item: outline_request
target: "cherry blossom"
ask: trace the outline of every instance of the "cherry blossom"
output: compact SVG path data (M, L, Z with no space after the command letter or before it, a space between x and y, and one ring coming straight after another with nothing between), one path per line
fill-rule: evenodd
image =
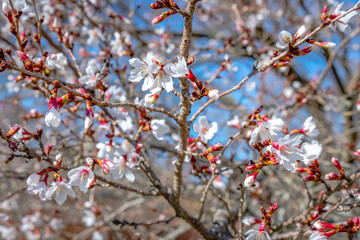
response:
M79 82L87 87L93 87L96 85L99 69L100 67L96 60L97 59L92 59L88 61L86 69L85 68L86 75L83 76L78 79Z
M222 180L221 176L219 176L216 178L215 179L212 184L213 186L214 187L222 191L225 191L226 189L226 184Z
M146 78L143 86L143 90L147 90L149 89L151 93L155 93L161 91L161 89L165 89L168 93L169 92L173 90L173 82L172 80L173 70L172 68L173 64L169 63L159 69L156 75L156 77L152 82L150 78L149 80L151 81L146 81Z
M217 89L213 89L208 92L208 97L212 100L218 100L219 98L219 93Z
M75 194L74 192L71 188L71 185L67 183L65 183L61 181L54 181L51 186L47 191L45 194L46 198L50 200L51 200L52 196L54 193L56 194L55 199L58 204L61 205L65 202L68 196L75 198Z
M322 234L321 232L317 231L312 231L312 232L309 237L309 240L327 240L328 238L327 236Z
M129 60L130 64L135 68L130 73L129 81L134 82L138 82L144 78L145 78L144 83L141 90L145 91L149 89L149 82L150 84L154 82L154 78L153 74L157 73L157 71L161 68L157 64L152 61L155 59L153 52L149 52L144 60L145 61L142 61L138 58L133 58Z
M15 227L9 227L1 226L0 224L0 229L1 237L2 239L11 240L15 240L17 235L17 231Z
M352 18L358 14L357 11L354 11L350 13L336 21L331 25L330 26L331 29L336 30L336 28L340 30L342 32L348 33L352 30L351 29L348 23ZM340 11L344 3L342 1L336 8L333 14L334 17L337 17L346 12L344 11Z
M161 93L161 91L153 94L146 94L144 98L144 105L147 106L151 106L158 100Z
M89 30L86 31L89 37L86 42L87 45L94 46L98 46L100 43L100 41L104 41L105 39L100 29L96 28Z
M56 128L60 125L61 121L61 117L60 110L58 106L56 98L51 98L49 102L48 112L46 113L45 118L45 122L47 126Z
M242 221L246 226L250 226L256 224L254 223L258 223L257 219L255 217L251 216L244 216L242 220Z
M218 130L218 126L216 122L212 122L210 125L209 123L206 116L201 116L200 118L199 116L199 121L196 123L195 123L193 127L194 131L198 133L200 137L203 142L207 142L208 140L212 139L214 135L217 131Z
M313 118L314 117L310 116L305 121L302 127L299 132L304 134L305 135L309 137L316 137L318 136L320 132L319 131L316 127L315 123L313 122Z
M258 127L254 129L252 133L251 132L250 140L249 142L250 146L254 143L260 140L262 142L268 139L273 140L275 140L277 136L277 132L282 130L284 123L281 118L277 118L277 113L274 113L273 117L272 118L267 120L268 121L258 121Z
M293 45L294 44L301 38L306 35L307 31L305 25L302 25L297 31L294 36L294 40L292 36L288 31L282 30L279 34L278 39L279 37L279 41L276 44L277 47L282 50L288 48L289 45Z
M239 116L234 116L232 119L226 122L228 126L233 127L240 128L242 124L240 120Z
M306 165L310 164L311 162L319 157L322 151L322 145L315 140L314 139L311 143L305 142L303 143L301 147L303 151L303 160Z
M163 135L167 133L170 129L166 124L164 119L154 119L156 120L152 120L150 126L151 124L151 129L154 136L159 140L163 140Z
M59 53L57 54L52 54L48 57L46 58L45 65L49 70L54 70L55 68L63 70L64 68L67 64L67 60L63 53Z
M90 128L94 121L94 114L92 110L91 103L90 101L87 101L86 106L86 117L84 123L84 128L86 129Z
M86 227L90 227L94 225L96 221L96 217L93 211L91 211L87 209L85 209L84 212L84 216L82 217L82 221L83 221Z
M293 138L290 137L290 135L286 135L284 138L280 138L277 142L272 142L272 152L276 153L280 164L284 166L288 171L295 172L295 161L297 160L301 160L303 157L303 151L296 147L297 146L302 142L303 135L298 135Z
M115 39L110 41L111 51L113 54L117 54L119 57L123 56L123 46L122 37L120 33L119 32L115 32L114 35Z
M110 170L110 173L113 179L116 180L123 178L125 176L128 181L133 182L134 182L135 178L134 174L133 174L128 165L127 162L124 157L119 157L114 161L115 167Z
M186 74L188 74L189 70L187 66L187 63L184 57L181 57L177 56L178 60L178 62L173 64L170 64L170 68L171 72L170 75L175 78L185 77Z
M121 87L115 85L111 85L106 91L105 94L107 99L111 99L112 98L118 101L126 101L127 99L125 90Z
M115 146L111 143L108 144L104 143L98 143L96 146L97 149L99 149L97 155L98 158L102 159L113 160L115 156L120 156L124 154L121 148L117 146Z
M30 194L34 195L38 195L42 201L46 201L47 199L45 195L48 189L47 184L43 181L39 181L41 182L30 184L27 188L27 192Z
M90 168L82 166L81 166L79 167L78 167L69 171L68 174L69 180L70 178L69 184L72 186L79 186L81 191L84 193L86 193L87 192L91 182L92 182L94 178L94 174Z
M267 231L263 230L265 231L256 230L252 229L248 231L244 234L247 235L248 235L246 239L247 240L271 240L271 238Z

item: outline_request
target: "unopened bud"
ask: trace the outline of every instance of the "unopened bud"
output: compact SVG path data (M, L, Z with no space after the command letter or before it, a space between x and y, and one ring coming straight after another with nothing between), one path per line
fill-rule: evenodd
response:
M338 160L334 157L331 159L332 164L340 171L343 170L343 169L340 164Z
M340 180L341 179L338 175L333 172L330 173L325 175L325 179L328 180Z
M21 127L20 126L16 124L16 125L13 126L9 131L6 136L8 138L10 138L19 131Z
M28 60L29 60L29 59L26 53L25 53L21 51L17 51L17 54L20 59L21 60L25 62Z
M50 153L53 147L53 145L48 145L44 148L46 149L44 150L46 155L49 156Z
M57 156L56 154L55 161L54 160L53 164L56 169L60 169L62 162L62 154L58 154Z
M92 158L88 157L87 156L86 161L87 165L90 167L92 167L94 163L94 160Z

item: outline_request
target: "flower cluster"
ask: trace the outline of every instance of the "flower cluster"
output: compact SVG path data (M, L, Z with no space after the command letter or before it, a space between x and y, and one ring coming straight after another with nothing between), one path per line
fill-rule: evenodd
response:
M248 235L246 239L247 240L256 240L258 239L271 240L271 238L268 232L269 227L270 229L271 223L271 217L277 209L278 208L278 204L277 203L269 207L267 211L262 207L261 206L261 211L263 215L261 221L259 229L257 230L252 229L246 232L245 235Z

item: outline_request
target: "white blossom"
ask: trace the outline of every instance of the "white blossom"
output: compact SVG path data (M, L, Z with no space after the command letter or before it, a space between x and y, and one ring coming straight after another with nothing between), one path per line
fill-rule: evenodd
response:
M51 107L49 111L46 113L45 118L45 122L47 126L51 127L55 127L55 128L59 126L61 122L61 114L58 109L54 108L56 107Z
M68 176L70 180L69 183L72 186L79 186L81 191L84 193L86 193L87 192L91 182L92 182L94 178L94 174L90 168L82 166L79 167L74 169L73 169L68 172Z
M54 193L56 194L55 199L58 204L61 205L66 201L68 195L69 196L74 198L75 197L75 193L74 192L71 188L71 185L68 184L63 182L55 181L57 182L53 182L51 186L47 191L45 194L46 198L50 200L51 200L52 196Z
M30 194L34 195L38 195L42 201L46 201L47 199L45 195L46 192L48 188L46 183L43 181L39 181L41 182L35 183L30 184L27 188L27 192Z
M114 35L115 39L110 41L111 51L111 53L116 54L120 57L123 56L123 42L122 44L121 34L119 32L115 32Z
M153 121L152 119L150 126L151 124L151 129L154 136L159 140L163 140L163 135L170 131L170 129L166 124L164 119L154 119Z
M271 240L271 238L267 231L261 231L252 229L248 231L244 234L246 235L250 235L248 236L247 236L246 240Z
M10 240L14 240L16 239L17 231L15 227L13 226L10 227L0 226L0 231L2 240L3 239Z
M86 42L87 45L92 46L98 46L101 40L104 41L105 39L100 29L96 28L88 30L87 29L87 33L89 36Z
M350 27L348 23L351 19L352 18L358 14L357 11L352 11L352 12L341 18L333 23L335 25L330 25L330 28L334 30L335 31L337 27L341 32L348 33L351 31ZM336 8L333 14L337 16L345 13L345 11L340 11L344 3L342 1Z
M202 116L198 119L200 120L196 123L195 123L193 127L194 131L198 133L202 141L206 143L208 140L212 139L214 135L217 131L218 130L218 126L216 122L212 122L210 125L209 123L206 116Z
M132 172L129 167L127 162L125 161L124 157L121 156L114 161L115 167L111 169L110 170L110 175L114 178L112 179L117 180L122 178L125 176L128 181L133 182L134 182L135 178L134 174Z
M281 131L284 125L284 123L281 118L277 118L277 113L274 113L273 117L267 121L265 122L258 122L258 127L254 129L252 133L251 134L249 143L251 147L255 142L256 142L260 140L262 142L268 139L275 140L277 136L276 132Z
M278 159L280 164L285 166L284 167L289 171L294 172L295 170L295 161L298 160L302 160L303 158L303 151L296 147L297 146L302 142L303 135L298 135L293 138L290 137L290 135L286 135L284 138L280 138L277 143L273 142L271 149L272 152L276 153Z
M83 76L78 79L79 82L87 87L92 87L96 86L97 78L99 73L99 69L100 67L96 59L92 59L88 61L87 66L85 69L85 71L86 75Z
M148 84L154 82L154 78L153 74L157 73L157 71L161 68L157 64L152 61L155 59L153 52L149 52L144 60L145 61L141 61L139 58L133 58L129 60L129 63L136 69L133 69L130 73L129 81L134 82L138 82L144 78L145 78L144 83L141 90L145 91L149 88Z
M178 62L174 64L170 64L170 75L175 78L184 77L185 77L186 74L188 74L189 70L187 66L187 63L184 57L181 57L177 56L178 60Z
M320 132L319 131L316 127L315 123L313 122L313 118L314 117L310 116L305 121L301 129L301 132L305 134L306 136L311 137L316 137L318 136Z
M321 153L322 149L322 145L317 142L319 141L313 140L311 143L305 142L301 145L303 152L303 160L306 165L307 165L311 162L319 157Z
M276 44L276 45L279 49L283 49L282 50L287 48L292 41L292 37L291 33L287 32L289 31L282 30L279 34L278 36L279 40Z
M57 54L52 54L48 57L46 58L45 65L49 70L52 70L56 68L62 70L66 68L64 68L67 64L67 58L62 54L64 53L59 53Z
M328 238L327 236L323 235L318 231L312 231L311 235L309 236L309 240L327 240Z
M256 221L255 217L251 216L244 216L242 220L242 224L243 222L246 226L250 226L256 223Z
M90 227L94 225L96 221L96 217L94 213L94 212L91 211L87 209L85 209L84 212L84 216L82 217L82 221L83 221L86 227Z
M219 91L217 89L213 89L208 92L208 97L212 100L218 100L219 98Z

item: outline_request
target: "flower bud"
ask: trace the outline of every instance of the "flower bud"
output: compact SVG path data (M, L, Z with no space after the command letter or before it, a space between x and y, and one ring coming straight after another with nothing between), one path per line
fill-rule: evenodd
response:
M157 24L161 22L166 18L170 16L175 14L177 12L173 10L169 10L171 11L167 11L156 17L152 20L152 24L154 25Z
M53 164L56 169L60 169L62 162L62 155L61 153L57 155L56 154L55 161L54 160Z
M298 39L299 39L306 35L307 31L306 27L304 26L306 25L302 25L297 31L294 36L295 40Z
M92 105L91 101L87 101L86 104L86 116L84 124L85 129L86 129L90 128L94 121L94 114L91 107Z
M16 124L16 125L13 126L9 131L6 136L8 138L10 138L19 131L21 127L20 126Z
M29 59L26 53L25 53L21 51L17 51L17 54L20 59L21 60L25 62L28 60L29 60Z
M146 94L144 98L145 104L145 106L151 106L159 99L159 95L161 94L156 93L154 94Z
M86 161L87 164L91 169L92 165L93 167L94 161L92 158L88 157L87 156Z
M17 145L14 141L10 141L12 142L9 142L9 148L13 151L17 151L18 149Z
M333 172L330 173L325 175L325 179L328 180L340 180L341 179L338 175Z
M218 100L219 98L219 93L217 89L211 89L210 91L209 89L208 96L211 100Z
M53 145L48 145L44 148L46 149L44 150L46 155L49 156L50 153L53 147Z
M189 69L189 72L186 74L185 75L190 81L195 82L196 82L197 79L196 78L192 71Z
M331 159L332 164L340 171L340 170L344 170L343 169L340 164L338 160L334 157Z
M248 175L244 181L244 186L246 187L250 187L255 183L258 172L255 173L250 175Z

